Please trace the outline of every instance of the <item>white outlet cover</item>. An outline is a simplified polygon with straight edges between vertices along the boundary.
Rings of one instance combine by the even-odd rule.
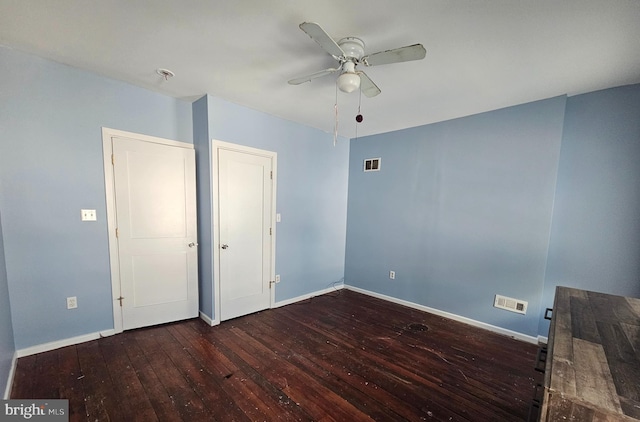
[[[97,221],[96,213],[96,209],[81,209],[81,220],[84,221]]]

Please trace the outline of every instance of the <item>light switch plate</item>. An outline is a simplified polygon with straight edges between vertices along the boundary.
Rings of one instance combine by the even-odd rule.
[[[67,300],[67,309],[75,309],[78,307],[77,304],[77,297],[73,296],[74,297],[67,297],[66,302]]]
[[[96,212],[96,210],[88,209],[81,209],[81,220],[84,221],[97,221]]]
[[[281,222],[281,215],[282,214],[278,213],[276,215],[276,222]]]

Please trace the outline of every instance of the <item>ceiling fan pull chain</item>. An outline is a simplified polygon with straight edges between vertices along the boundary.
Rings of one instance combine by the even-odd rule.
[[[359,90],[358,109],[358,113],[356,116],[355,136],[356,141],[358,138],[358,123],[362,122],[361,107],[362,88],[361,85]]]
[[[336,81],[335,101],[334,108],[335,121],[334,128],[333,141],[333,145],[335,148],[337,142],[338,126],[338,86]]]

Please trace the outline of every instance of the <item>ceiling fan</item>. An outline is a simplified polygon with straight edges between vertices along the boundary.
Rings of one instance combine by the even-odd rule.
[[[337,87],[344,92],[349,93],[359,88],[366,97],[374,97],[382,92],[376,85],[363,71],[356,69],[357,65],[372,66],[408,61],[421,60],[426,56],[426,49],[420,44],[416,44],[389,50],[382,51],[364,56],[365,43],[360,38],[352,37],[341,38],[337,43],[316,23],[310,22],[304,22],[298,26],[316,42],[340,64],[336,67],[323,70],[301,77],[289,80],[289,84],[296,85],[338,72],[341,72],[337,80]]]

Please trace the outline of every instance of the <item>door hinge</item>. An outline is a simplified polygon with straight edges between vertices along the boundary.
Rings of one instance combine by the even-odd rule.
[[[273,171],[270,171],[270,179],[273,180]]]
[[[270,235],[272,235],[272,228],[270,228]]]
[[[112,165],[116,164],[115,163],[115,158],[113,153],[111,156]]]
[[[120,229],[116,228],[115,231],[116,238],[120,237],[119,236],[119,230]]]
[[[122,304],[122,300],[123,302],[124,297],[121,296],[116,299],[117,300],[118,300],[120,304],[120,307],[124,306]]]

